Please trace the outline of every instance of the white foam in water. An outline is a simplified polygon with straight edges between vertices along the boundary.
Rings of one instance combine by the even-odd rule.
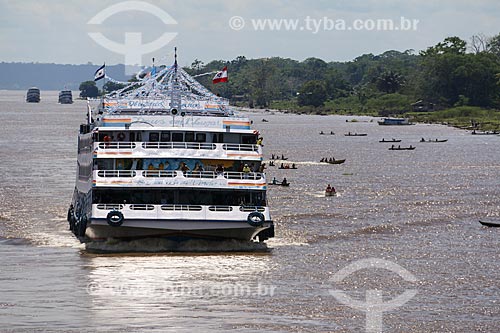
[[[122,241],[114,239],[109,239],[104,242],[90,242],[86,244],[86,250],[90,252],[110,252],[114,253],[133,252],[146,252],[150,253],[167,252],[198,252],[202,253],[215,252],[261,252],[270,250],[265,243],[259,243],[250,241],[234,240],[211,240],[197,239],[181,241],[177,241],[160,238],[146,238],[129,241]]]

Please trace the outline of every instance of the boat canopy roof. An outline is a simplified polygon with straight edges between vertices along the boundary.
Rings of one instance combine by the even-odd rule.
[[[104,96],[101,112],[109,114],[143,114],[156,115],[176,113],[184,115],[193,114],[191,115],[224,116],[232,116],[233,112],[229,107],[229,103],[227,99],[218,96],[214,94],[198,82],[183,69],[177,65],[177,59],[172,66],[167,66],[158,70],[154,67],[143,78],[136,82],[132,82],[123,88],[112,92]]]

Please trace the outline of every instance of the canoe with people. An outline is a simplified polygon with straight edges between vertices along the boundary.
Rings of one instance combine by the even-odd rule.
[[[347,160],[345,159],[336,159],[333,157],[329,157],[331,158],[322,158],[320,161],[320,163],[337,164],[342,164]]]
[[[290,186],[290,184],[287,180],[286,177],[280,182],[277,181],[275,177],[274,176],[272,182],[268,183],[268,185],[284,186],[286,187]]]
[[[281,163],[281,166],[280,164],[279,169],[297,169],[296,165],[294,164],[296,163],[288,164]]]
[[[337,193],[334,187],[329,184],[328,184],[325,190],[325,195],[326,197],[331,196],[336,196],[337,194]]]
[[[421,138],[420,142],[422,143],[426,142],[433,143],[443,143],[449,141],[446,139],[437,139],[433,140],[429,139],[430,140],[426,140],[423,138]]]
[[[353,133],[349,132],[343,135],[348,136],[367,136],[367,134],[365,133]]]
[[[390,140],[385,140],[385,138],[384,138],[378,142],[385,143],[385,142],[389,143],[393,143],[391,142],[398,143],[402,141],[403,140],[399,139],[395,139],[393,138]]]
[[[411,145],[408,147],[402,147],[400,146],[396,147],[393,145],[388,149],[391,150],[415,150],[416,148]]]

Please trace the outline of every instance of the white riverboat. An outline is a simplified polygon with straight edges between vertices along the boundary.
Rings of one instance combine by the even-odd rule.
[[[227,101],[213,94],[178,67],[176,60],[173,66],[163,68],[150,77],[105,96],[97,110],[89,109],[88,122],[80,126],[76,184],[68,216],[69,227],[81,242],[105,240],[109,238],[128,240],[152,237],[180,239],[202,238],[215,239],[266,240],[274,236],[274,225],[271,219],[266,197],[266,178],[262,166],[263,157],[262,146],[257,144],[259,132],[250,128],[251,121],[246,117],[233,113]]]

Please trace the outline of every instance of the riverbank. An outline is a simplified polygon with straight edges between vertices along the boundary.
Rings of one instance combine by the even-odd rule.
[[[406,112],[404,113],[394,112],[394,116],[401,117],[410,118],[412,122],[438,124],[443,124],[462,129],[474,129],[484,131],[500,131],[500,110],[488,109],[472,106],[457,106],[459,107],[448,108],[443,110],[424,112]],[[362,109],[362,107],[354,108],[333,108],[327,105],[318,108],[297,106],[293,101],[282,101],[271,104],[272,111],[276,111],[288,113],[327,115],[374,116],[372,117],[384,117],[389,116],[388,112],[378,112],[371,108]]]

